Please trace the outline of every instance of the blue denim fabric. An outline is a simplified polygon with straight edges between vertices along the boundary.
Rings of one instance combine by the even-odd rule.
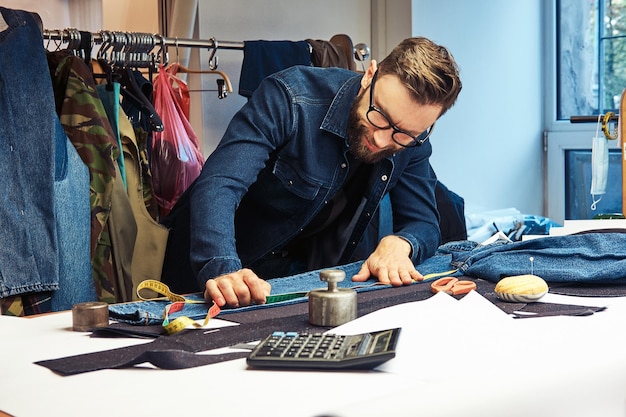
[[[361,76],[345,69],[296,66],[272,75],[264,80],[246,105],[236,114],[219,145],[207,160],[200,176],[191,190],[191,264],[200,288],[204,287],[206,280],[250,265],[261,258],[282,248],[303,230],[343,184],[349,168],[347,134],[349,110],[360,88]],[[373,165],[363,198],[362,209],[337,264],[346,264],[358,260],[354,255],[359,244],[372,250],[378,242],[364,242],[363,237],[384,195],[388,192],[392,209],[394,233],[406,239],[413,247],[413,261],[418,264],[434,254],[441,240],[434,191],[436,179],[429,162],[432,149],[427,141],[423,146],[406,149]]]
[[[0,7],[0,13],[8,26],[0,32],[0,145],[2,149],[0,153],[0,193],[2,199],[0,213],[0,298],[23,293],[57,290],[59,281],[57,237],[54,204],[54,182],[55,128],[54,123],[55,105],[51,82],[40,30],[33,16],[27,12]]]
[[[498,283],[502,277],[534,273],[548,282],[580,282],[600,284],[605,283],[622,283],[626,281],[626,233],[590,233],[577,235],[547,237],[521,242],[508,243],[501,241],[488,245],[482,246],[474,242],[467,241],[450,243],[441,247],[439,251],[452,255],[451,263],[464,274]]]
[[[163,320],[163,314],[165,306],[169,302],[161,301],[138,302],[109,305],[110,317],[114,320],[138,325],[161,324]],[[294,292],[303,292],[326,287],[325,283],[320,281],[319,276],[321,270],[317,270],[287,277],[266,280],[272,285],[271,295],[284,294]],[[346,272],[346,279],[337,285],[341,288],[354,288],[358,292],[370,291],[390,287],[387,285],[374,285],[378,281],[373,279],[363,283],[351,281],[351,277],[357,273],[362,265],[361,261],[335,267]],[[445,272],[450,269],[451,256],[446,253],[438,253],[420,265],[419,269],[422,274]],[[219,316],[228,321],[228,314],[245,311],[269,308],[277,306],[306,302],[308,298],[305,296],[295,299],[264,305],[254,305],[232,309],[223,309]],[[186,304],[182,311],[170,315],[171,320],[181,316],[186,316],[199,321],[206,316],[208,309],[208,304]],[[198,293],[189,295],[185,298],[196,300],[202,300],[202,294]],[[419,282],[413,285],[421,285]]]
[[[456,268],[460,270],[452,275],[462,274],[497,282],[504,276],[527,274],[531,272],[529,258],[533,256],[533,273],[550,282],[579,282],[599,284],[624,283],[626,279],[626,233],[590,233],[578,235],[555,237],[547,237],[528,241],[508,243],[503,241],[484,246],[472,241],[463,241],[453,242],[440,246],[435,255],[423,262],[418,268],[422,274],[440,273]],[[165,302],[139,302],[109,306],[112,319],[138,324],[161,324]],[[267,280],[272,286],[272,295],[294,292],[301,292],[325,287],[320,281],[318,270],[283,278]],[[340,283],[340,287],[349,287],[366,286],[356,291],[369,291],[389,287],[380,285],[372,286],[376,281],[372,279],[365,283],[354,283],[350,278],[360,269],[361,261],[338,267],[346,272],[346,279]],[[296,299],[268,305],[255,305],[233,309],[223,310],[221,317],[228,319],[228,313],[267,308],[278,305],[293,304],[307,301],[306,296]],[[202,320],[206,314],[208,306],[204,304],[188,304],[183,311],[174,316],[183,315]],[[194,299],[201,299],[201,294],[193,294]],[[412,285],[430,284],[430,280],[425,283],[417,283]]]
[[[88,169],[67,137],[55,114],[55,181],[54,186],[56,223],[58,234],[59,264],[59,289],[53,292],[51,300],[51,311],[69,310],[75,304],[82,302],[97,300],[91,268],[90,247],[90,178]]]

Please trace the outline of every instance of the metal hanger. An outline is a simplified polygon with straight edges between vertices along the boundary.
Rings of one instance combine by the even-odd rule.
[[[233,92],[231,81],[225,72],[215,69],[217,65],[217,58],[213,52],[209,58],[209,70],[197,70],[188,68],[180,64],[179,59],[178,43],[176,42],[175,46],[176,48],[176,62],[172,64],[168,65],[168,72],[174,73],[199,74],[213,74],[218,75],[222,78],[216,80],[218,86],[217,90],[188,90],[193,92],[212,91],[217,91],[219,99],[227,98],[228,94]],[[215,44],[213,51],[217,51],[217,41],[214,40]]]

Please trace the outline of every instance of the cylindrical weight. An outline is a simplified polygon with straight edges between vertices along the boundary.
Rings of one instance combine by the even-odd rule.
[[[85,302],[74,305],[72,308],[73,330],[78,331],[85,332],[97,327],[106,327],[109,323],[109,315],[108,304],[104,302]]]
[[[320,280],[328,283],[328,289],[324,289],[314,290],[309,292],[309,322],[314,325],[321,326],[337,326],[357,318],[357,294],[353,289],[345,288],[337,288],[337,283],[342,281],[345,277],[345,272],[340,270],[324,270],[320,272]]]

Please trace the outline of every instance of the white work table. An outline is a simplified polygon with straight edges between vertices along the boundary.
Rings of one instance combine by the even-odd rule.
[[[71,416],[255,416],[313,417],[318,416],[354,417],[373,416],[559,416],[626,417],[626,298],[587,298],[547,295],[543,300],[556,303],[607,306],[606,310],[584,317],[552,317],[513,319],[474,291],[459,301],[441,292],[427,300],[387,307],[338,327],[335,332],[348,334],[402,326],[396,357],[373,371],[316,372],[308,371],[265,371],[248,369],[244,359],[182,370],[161,370],[148,365],[126,369],[104,370],[62,377],[33,362],[149,342],[150,340],[123,338],[91,338],[89,334],[71,331],[71,312],[58,313],[32,318],[0,317],[0,411],[16,417]],[[212,326],[222,325],[221,320],[212,320]]]

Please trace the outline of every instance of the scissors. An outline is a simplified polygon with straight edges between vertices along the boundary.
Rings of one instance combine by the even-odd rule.
[[[472,290],[476,290],[476,286],[475,282],[467,280],[460,280],[451,276],[438,279],[431,284],[431,290],[433,293],[444,292],[450,295],[454,295],[467,294]]]

